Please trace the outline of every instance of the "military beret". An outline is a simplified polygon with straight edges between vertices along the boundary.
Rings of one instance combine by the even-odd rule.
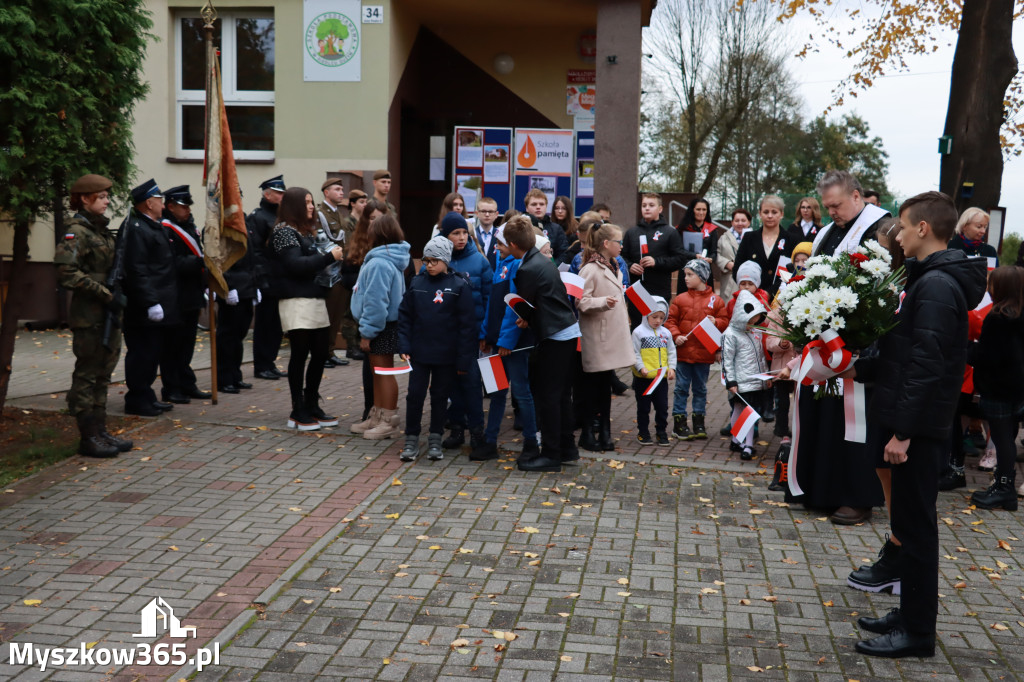
[[[368,197],[367,193],[358,189],[354,189],[349,192],[347,198],[349,202],[356,201],[359,199]]]
[[[265,181],[259,185],[260,189],[265,190],[274,190],[284,192],[286,189],[282,174]]]
[[[179,186],[173,187],[164,192],[164,196],[166,201],[189,206],[193,204],[193,199],[190,190],[189,185],[183,185]]]
[[[157,185],[154,179],[150,179],[131,190],[131,196],[133,205],[137,205],[153,197],[163,197],[160,189]]]
[[[329,187],[335,185],[342,185],[343,183],[342,178],[338,177],[332,177],[325,180],[321,187],[321,190],[324,191]]]
[[[389,170],[385,169],[381,169],[376,171],[373,175],[373,179],[374,181],[387,178],[387,179],[391,179],[391,174]]]
[[[70,187],[71,194],[90,194],[109,190],[112,186],[112,182],[105,177],[95,174],[86,174],[77,179]]]

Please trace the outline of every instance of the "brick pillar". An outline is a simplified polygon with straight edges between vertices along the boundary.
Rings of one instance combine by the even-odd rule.
[[[638,151],[639,139],[639,109],[641,89],[642,31],[642,10],[640,0],[598,0],[596,78],[597,103],[595,125],[595,202],[606,202],[611,208],[613,222],[627,229],[638,221],[637,206]],[[608,60],[614,56],[614,64]]]

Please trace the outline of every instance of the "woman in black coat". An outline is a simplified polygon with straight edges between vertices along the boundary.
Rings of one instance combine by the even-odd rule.
[[[967,256],[979,256],[991,258],[997,258],[998,254],[995,248],[987,242],[987,236],[990,220],[989,214],[976,207],[972,207],[965,210],[958,221],[954,235],[949,244],[949,248],[963,251]]]
[[[762,223],[761,229],[748,231],[742,238],[737,251],[733,272],[737,272],[746,261],[751,260],[755,262],[761,267],[762,277],[760,288],[767,292],[769,300],[773,299],[782,283],[777,274],[780,258],[789,259],[794,245],[780,226],[784,208],[784,201],[776,195],[767,195],[761,200],[759,213]]]
[[[271,237],[272,256],[275,261],[275,290],[278,294],[282,328],[288,335],[291,354],[288,370],[288,380],[293,405],[287,427],[306,431],[337,425],[337,419],[324,413],[319,406],[319,390],[325,363],[330,352],[329,335],[329,320],[325,301],[329,288],[317,278],[328,265],[342,258],[342,247],[334,246],[328,253],[321,253],[315,245],[316,225],[312,195],[305,188],[293,187],[285,192],[278,209],[278,220]]]

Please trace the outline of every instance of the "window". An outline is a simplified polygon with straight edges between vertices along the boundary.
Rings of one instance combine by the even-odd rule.
[[[236,159],[274,159],[274,114],[275,28],[273,15],[265,12],[221,13],[216,22],[213,37],[214,43],[221,54],[222,88]],[[203,158],[204,153],[206,64],[204,22],[197,14],[183,14],[176,17],[176,147],[179,158]]]

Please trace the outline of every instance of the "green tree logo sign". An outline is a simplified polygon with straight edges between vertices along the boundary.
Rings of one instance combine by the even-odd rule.
[[[346,15],[336,12],[327,12],[316,17],[307,25],[305,41],[307,51],[316,62],[326,67],[337,67],[348,63],[357,52],[359,45],[359,32],[356,24]]]

